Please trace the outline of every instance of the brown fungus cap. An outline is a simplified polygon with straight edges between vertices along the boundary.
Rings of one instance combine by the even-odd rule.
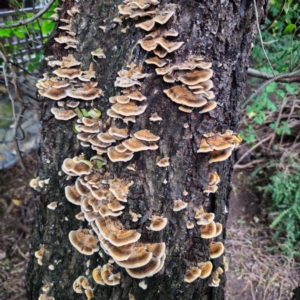
[[[150,219],[151,221],[151,223],[149,229],[153,231],[159,231],[165,228],[167,224],[168,220],[169,219],[158,216],[153,215]]]
[[[217,106],[217,102],[213,101],[209,101],[208,103],[201,107],[201,108],[199,112],[200,114],[205,113],[211,111]]]
[[[191,108],[184,106],[179,106],[178,109],[183,112],[188,113],[192,113],[193,112],[192,108]]]
[[[147,252],[143,246],[137,246],[139,247],[134,247],[130,256],[127,260],[119,261],[116,260],[116,263],[121,266],[125,268],[129,268],[130,269],[144,266],[145,265],[150,262],[150,261],[152,257],[152,252]]]
[[[71,102],[67,102],[67,106],[72,108],[76,108],[78,105],[79,107],[80,101],[69,101]]]
[[[220,178],[217,172],[216,171],[213,173],[209,173],[209,180],[208,184],[211,185],[216,185],[220,182]]]
[[[155,257],[152,257],[150,261],[145,265],[144,266],[132,269],[126,268],[127,273],[132,277],[135,278],[141,279],[146,277],[150,277],[152,276],[159,271],[159,269],[161,266],[161,260]]]
[[[113,268],[111,264],[106,264],[102,267],[101,272],[101,276],[105,283],[106,284],[112,286],[120,284],[120,273],[113,274],[112,272]]]
[[[109,117],[116,119],[118,118],[121,119],[124,117],[120,115],[115,112],[111,109],[108,109],[107,112],[106,112]]]
[[[69,120],[77,116],[75,112],[72,110],[68,110],[56,108],[51,108],[51,113],[54,114],[55,118],[55,119],[60,120]]]
[[[122,142],[122,145],[129,150],[133,152],[137,152],[147,150],[150,148],[142,142],[134,137],[132,138],[130,138]]]
[[[131,215],[132,219],[133,222],[137,222],[139,218],[143,217],[142,216],[141,214],[134,213],[133,211],[129,210],[129,214]]]
[[[137,106],[134,102],[130,102],[126,104],[123,104],[117,103],[111,106],[111,109],[116,113],[123,116],[137,116],[143,113],[144,113],[145,109],[146,109],[147,105],[143,105]]]
[[[208,91],[214,87],[212,80],[209,80],[202,82],[195,85],[189,85],[188,88],[192,90],[198,89],[202,89],[206,91]]]
[[[66,158],[63,163],[63,167],[66,168],[64,169],[78,175],[86,175],[90,174],[91,170],[89,166],[87,164],[80,162],[81,161],[76,162],[76,159]],[[75,158],[77,158],[76,156]]]
[[[179,49],[184,43],[185,42],[175,42],[169,41],[162,37],[157,37],[159,38],[150,39],[144,38],[138,41],[138,42],[144,50],[148,51],[148,52],[156,49],[158,45],[159,46],[161,47],[168,53],[170,53],[174,51]]]
[[[124,139],[128,137],[128,127],[120,128],[116,127],[114,124],[109,128],[108,132],[113,138],[117,140]]]
[[[133,250],[134,244],[134,243],[118,247],[117,247],[113,245],[108,241],[103,240],[101,243],[101,246],[107,253],[109,255],[116,261],[123,261],[128,259],[131,255]]]
[[[207,102],[207,100],[201,96],[199,95],[194,95],[187,87],[183,86],[173,86],[172,88],[165,90],[164,91],[165,94],[175,103],[190,107],[200,107],[204,106]]]
[[[129,188],[135,183],[133,181],[129,182],[125,180],[120,179],[115,177],[114,179],[109,180],[109,186],[110,184],[109,190],[118,200],[123,202],[127,202],[127,196],[129,192]]]
[[[44,245],[41,245],[41,248],[37,251],[35,251],[35,254],[34,254],[36,258],[41,259],[43,258],[43,255],[45,251],[45,249]]]
[[[62,78],[65,78],[72,79],[80,77],[80,76],[82,73],[83,72],[79,69],[78,69],[61,68],[54,71],[52,72],[56,75]]]
[[[224,161],[231,156],[232,152],[234,148],[233,147],[222,150],[215,150],[211,152],[211,159],[209,160],[209,164],[211,163]]]
[[[155,56],[155,57],[150,58],[145,61],[148,64],[153,64],[159,67],[162,67],[166,65],[167,63],[166,61],[159,58]]]
[[[110,160],[110,161],[115,162],[126,162],[132,159],[134,155],[134,153],[130,151],[128,151],[121,153],[115,150],[115,147],[111,147],[107,149],[107,154]]]
[[[204,190],[203,193],[206,193],[208,195],[211,193],[215,193],[218,189],[219,188],[215,185],[206,185]]]
[[[128,124],[129,122],[136,123],[136,118],[133,116],[126,116],[128,117],[124,117],[123,120],[124,123]]]
[[[126,207],[122,205],[121,204],[117,199],[116,199],[112,201],[107,204],[107,207],[114,212],[117,211],[123,210]]]
[[[191,229],[194,228],[194,224],[190,221],[187,221],[186,224],[187,229]]]
[[[103,91],[100,89],[94,88],[91,83],[87,83],[83,88],[79,88],[72,90],[68,90],[68,96],[77,99],[89,101],[87,100],[93,100],[101,96],[103,96]]]
[[[76,186],[66,186],[65,189],[65,196],[69,202],[70,202],[76,205],[81,205],[81,196],[78,192]]]
[[[162,121],[162,119],[156,112],[154,113],[153,113],[149,119],[150,121],[155,122]]]
[[[155,135],[150,132],[150,130],[144,129],[145,130],[140,130],[134,133],[134,137],[140,140],[145,141],[151,142],[152,141],[157,141],[161,138],[160,137]]]
[[[69,36],[61,36],[57,38],[54,38],[56,42],[60,43],[61,44],[66,43],[70,43],[77,44],[80,42],[75,39]]]
[[[160,58],[164,58],[168,53],[168,51],[164,49],[164,48],[159,45],[155,48],[157,49],[152,50],[154,51],[152,52]]]
[[[157,165],[160,167],[168,167],[170,165],[169,161],[169,157],[166,157],[162,159],[157,162]]]
[[[215,237],[221,234],[222,232],[222,224],[217,222],[216,225],[216,232]]]
[[[107,132],[103,133],[105,132],[102,132],[98,134],[97,137],[101,142],[106,143],[113,143],[117,141]]]
[[[180,211],[186,208],[188,204],[188,203],[185,202],[181,200],[175,200],[174,203],[173,211],[178,212],[176,211]]]
[[[216,233],[216,223],[213,221],[207,225],[202,225],[200,229],[201,233],[201,238],[207,239],[211,239],[211,238],[215,237]]]
[[[162,258],[165,252],[166,247],[165,243],[156,243],[152,244],[148,243],[149,244],[145,244],[145,248],[147,251],[152,252],[153,256],[157,257],[158,258]]]
[[[79,229],[75,231],[71,231],[69,234],[69,239],[72,245],[81,253],[87,255],[91,255],[95,252],[99,251],[99,247],[97,245],[98,241],[97,237],[89,233],[90,232],[86,229]]]
[[[203,279],[209,277],[211,273],[213,268],[213,263],[212,265],[211,261],[208,261],[204,262],[198,263],[198,267],[201,269],[201,273],[200,278]]]
[[[199,83],[204,82],[211,78],[213,74],[213,72],[211,69],[201,70],[200,70],[197,69],[186,72],[178,72],[176,73],[176,77],[177,81],[181,81],[183,83],[187,85],[195,85]]]
[[[222,242],[213,242],[209,244],[209,254],[211,259],[214,259],[219,257],[223,254],[224,250],[224,246]]]
[[[87,71],[83,71],[79,78],[81,81],[88,82],[91,80],[89,79],[95,78],[95,71],[93,71],[93,64],[91,63],[88,70]]]
[[[198,148],[197,153],[205,153],[213,151],[213,148],[208,144],[206,139],[204,138],[201,139],[199,150]]]
[[[200,269],[196,267],[193,267],[187,271],[184,277],[184,281],[188,283],[190,283],[194,281],[198,278],[200,277],[201,273],[201,269]]]
[[[66,96],[67,98],[67,92],[66,88],[57,88],[51,87],[45,90],[40,90],[38,91],[41,96],[46,97],[53,100],[60,100],[65,98]]]

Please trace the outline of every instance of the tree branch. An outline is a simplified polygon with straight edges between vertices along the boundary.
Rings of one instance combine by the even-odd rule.
[[[55,1],[56,0],[50,0],[50,2],[41,10],[35,15],[32,17],[23,21],[19,21],[18,23],[9,25],[0,25],[0,29],[7,29],[14,28],[19,26],[23,26],[32,22],[38,18],[46,12],[51,6]]]
[[[257,88],[255,92],[250,95],[241,105],[242,108],[246,108],[245,107],[250,101],[252,99],[266,86],[271,83],[276,81],[280,81],[283,78],[289,79],[295,76],[299,73],[300,73],[300,69],[298,69],[294,71],[289,73],[285,73],[280,75],[274,76],[268,80],[266,81]]]

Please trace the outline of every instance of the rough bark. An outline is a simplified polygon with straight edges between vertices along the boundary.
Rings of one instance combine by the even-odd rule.
[[[114,83],[118,71],[133,61],[144,66],[143,72],[153,74],[143,81],[143,93],[147,98],[148,107],[131,128],[132,133],[145,127],[161,137],[158,151],[147,151],[136,153],[132,162],[137,164],[136,173],[126,170],[127,163],[110,163],[107,167],[112,175],[133,180],[134,184],[131,188],[127,207],[121,219],[126,228],[138,228],[142,235],[141,242],[165,242],[167,246],[167,257],[163,271],[159,274],[145,279],[148,287],[145,291],[137,285],[141,281],[131,278],[121,267],[121,285],[113,287],[94,285],[94,299],[128,299],[128,294],[132,293],[136,299],[190,299],[217,300],[224,299],[225,275],[222,274],[220,287],[214,288],[208,286],[210,279],[199,279],[189,285],[182,281],[187,269],[198,262],[208,260],[208,240],[201,239],[197,225],[191,230],[186,230],[186,220],[194,221],[194,208],[203,205],[207,211],[215,213],[217,222],[223,223],[225,229],[226,218],[225,208],[229,206],[228,202],[233,158],[220,163],[208,164],[209,154],[196,154],[203,133],[223,131],[227,129],[236,130],[239,119],[238,103],[245,80],[249,57],[256,32],[255,15],[252,1],[198,1],[186,0],[178,1],[162,0],[160,4],[177,3],[176,21],[168,23],[167,27],[176,29],[180,34],[175,40],[186,42],[181,48],[167,56],[172,60],[182,61],[192,54],[201,55],[213,63],[215,93],[218,106],[213,112],[200,115],[196,110],[191,114],[180,112],[177,105],[169,100],[162,91],[172,85],[163,82],[162,77],[156,75],[153,67],[144,63],[144,60],[152,56],[137,45],[137,41],[145,35],[144,31],[135,28],[136,21],[127,20],[121,26],[111,21],[117,14],[117,5],[121,1],[109,0],[86,0],[78,3],[82,14],[74,16],[72,27],[81,43],[74,52],[86,69],[92,60],[90,52],[100,47],[104,49],[107,58],[94,63],[100,88],[104,90],[105,96],[95,102],[95,106],[103,112],[105,118],[105,112],[109,107],[108,98],[116,94]],[[73,121],[64,122],[55,120],[49,109],[55,105],[54,101],[44,100],[42,110],[42,138],[40,152],[39,175],[41,179],[50,178],[50,184],[38,192],[35,199],[36,209],[32,237],[32,253],[39,249],[40,244],[44,244],[46,249],[43,266],[39,266],[33,255],[29,266],[28,281],[28,299],[38,299],[43,283],[53,283],[49,294],[57,299],[86,299],[85,294],[76,294],[72,288],[73,281],[80,275],[84,275],[87,269],[92,269],[107,262],[108,258],[105,254],[103,258],[96,254],[90,257],[82,255],[70,245],[67,235],[71,230],[89,226],[75,219],[74,215],[80,211],[64,198],[64,187],[73,182],[58,174],[64,159],[84,152],[90,157],[93,151],[80,147],[72,128]],[[217,171],[221,178],[217,193],[208,197],[202,192],[207,180],[207,173]],[[168,226],[162,231],[155,233],[146,229],[149,224],[148,218],[153,214],[168,217]],[[68,52],[51,40],[46,50],[46,55],[54,55],[60,58]],[[179,212],[173,212],[173,202],[177,199],[183,199],[189,203],[188,208]],[[155,163],[164,156],[170,157],[171,164],[169,168],[158,168]],[[267,0],[257,1],[260,21],[266,13]],[[133,223],[128,215],[129,208],[143,215],[138,223]],[[156,111],[164,120],[159,123],[150,123],[149,118]],[[53,211],[45,207],[53,201],[59,201],[59,207]],[[63,13],[74,4],[71,0],[62,3]],[[222,257],[213,260],[214,269],[223,265]],[[214,240],[223,242],[226,232],[224,228],[222,235]],[[48,69],[44,62],[41,69],[43,73]],[[99,27],[104,25],[108,28],[104,33]],[[47,269],[51,263],[55,266],[54,270]],[[123,27],[128,27],[126,34],[121,32]],[[183,123],[189,123],[188,129],[183,127]],[[188,192],[187,196],[182,195],[184,189]],[[85,266],[90,259],[90,267]],[[163,185],[165,179],[169,182]]]

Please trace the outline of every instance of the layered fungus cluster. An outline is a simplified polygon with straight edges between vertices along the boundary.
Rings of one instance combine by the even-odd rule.
[[[62,171],[70,177],[76,179],[74,185],[65,186],[65,196],[67,200],[81,208],[76,218],[89,223],[91,229],[80,228],[69,233],[69,241],[83,255],[91,255],[102,249],[110,258],[107,263],[94,269],[91,275],[95,283],[102,285],[118,285],[121,280],[121,273],[116,271],[116,265],[124,268],[131,277],[140,279],[155,275],[163,268],[165,260],[165,243],[157,243],[153,244],[140,242],[141,234],[139,229],[131,229],[122,224],[122,216],[125,212],[132,217],[132,222],[137,222],[143,215],[134,212],[126,206],[129,189],[135,182],[111,176],[106,167],[107,159],[101,155],[106,155],[111,162],[128,162],[133,158],[135,152],[158,149],[158,142],[161,138],[148,129],[143,128],[131,133],[131,125],[147,108],[147,97],[142,94],[142,80],[150,75],[142,72],[143,66],[132,63],[118,72],[114,85],[121,90],[108,99],[111,105],[107,112],[107,120],[101,119],[101,112],[95,108],[88,110],[79,108],[88,101],[88,106],[93,107],[93,101],[104,94],[98,85],[92,62],[86,71],[71,53],[59,59],[52,57],[47,57],[48,65],[54,70],[38,81],[37,86],[41,96],[56,101],[57,106],[50,109],[57,120],[68,120],[77,117],[74,129],[82,147],[89,147],[98,153],[88,160],[82,155],[64,159]],[[199,56],[193,55],[184,58],[180,57],[181,61],[171,63],[167,56],[180,48],[185,42],[173,41],[180,35],[174,28],[166,29],[166,24],[170,28],[176,18],[176,4],[160,5],[157,0],[125,0],[118,8],[119,16],[114,18],[114,22],[122,23],[127,18],[136,20],[143,16],[147,20],[136,24],[136,27],[147,33],[138,43],[146,52],[153,52],[153,56],[145,60],[146,64],[156,66],[155,72],[166,82],[174,85],[163,91],[169,99],[179,105],[179,111],[189,113],[196,109],[200,114],[212,111],[218,104],[214,100],[212,63]],[[210,163],[222,161],[228,158],[241,141],[240,136],[228,130],[224,133],[203,133],[198,153],[211,153]],[[195,218],[201,238],[209,240],[208,252],[211,260],[218,258],[224,253],[223,243],[213,240],[222,233],[222,224],[214,221],[215,215],[204,211],[203,205],[196,210]],[[187,271],[183,280],[189,283],[199,278],[204,279],[211,276],[210,286],[218,287],[223,270],[219,268],[214,271],[212,262],[198,262]],[[72,15],[81,12],[76,5],[66,12],[70,18],[59,20],[67,24],[58,28],[64,32],[54,41],[64,45],[64,49],[76,49],[77,41],[71,27]],[[87,277],[80,276],[73,282],[73,288],[76,293],[85,293],[88,299],[93,298],[93,290]],[[202,191],[208,195],[217,191],[220,180],[219,174],[215,171],[208,174],[207,184]],[[151,215],[150,219],[151,223],[146,229],[156,231],[163,230],[169,221],[162,216]],[[186,208],[189,204],[179,199],[173,202],[173,211],[178,212]],[[165,157],[157,162],[157,167],[167,167],[171,164],[169,157]],[[35,254],[41,266],[45,249],[43,244]],[[95,58],[106,58],[100,47],[90,53]],[[47,183],[38,178],[31,181],[31,186],[36,188]],[[157,123],[163,119],[154,112],[149,120]],[[52,202],[47,207],[52,210],[56,210],[57,202]],[[195,226],[192,221],[187,221],[186,226],[189,230]],[[128,170],[135,171],[135,163],[127,166]],[[146,289],[147,285],[142,280],[139,287]],[[224,269],[228,269],[228,264],[224,256]],[[48,290],[40,296],[47,297]],[[58,14],[52,17],[59,21]],[[135,299],[130,293],[129,298]],[[189,195],[184,190],[183,195]],[[190,126],[185,123],[184,128]]]

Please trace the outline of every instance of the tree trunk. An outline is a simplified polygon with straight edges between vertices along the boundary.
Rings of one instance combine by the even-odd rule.
[[[102,119],[107,120],[106,110],[112,107],[107,98],[117,95],[121,88],[115,88],[114,83],[118,72],[132,62],[143,66],[143,72],[152,75],[142,80],[141,93],[146,96],[147,109],[129,126],[131,134],[142,129],[149,129],[160,138],[158,150],[137,152],[130,162],[108,163],[104,168],[109,172],[111,177],[126,178],[133,181],[124,212],[119,218],[127,229],[137,229],[141,234],[141,243],[166,242],[166,259],[163,269],[156,275],[145,278],[147,290],[140,288],[138,284],[141,280],[130,277],[124,269],[114,264],[114,273],[121,272],[121,284],[114,286],[98,286],[86,272],[107,263],[109,257],[102,250],[103,258],[97,254],[87,256],[79,253],[69,242],[68,233],[81,227],[90,228],[87,222],[78,221],[75,216],[80,210],[65,199],[64,186],[74,184],[74,176],[69,180],[65,174],[59,175],[64,159],[84,152],[87,158],[96,154],[93,150],[81,147],[73,130],[74,121],[57,121],[49,110],[57,105],[55,101],[45,98],[42,107],[42,135],[38,176],[43,179],[51,178],[49,184],[39,188],[35,198],[36,208],[32,237],[32,254],[28,276],[28,298],[36,300],[42,293],[41,287],[47,283],[52,284],[48,296],[53,296],[56,300],[69,299],[86,299],[85,294],[76,294],[72,287],[74,280],[81,275],[88,277],[90,285],[94,290],[94,299],[129,299],[129,292],[138,300],[167,299],[224,299],[225,274],[220,275],[221,282],[219,287],[210,287],[211,277],[196,280],[190,284],[183,281],[186,271],[201,262],[210,260],[208,248],[210,240],[201,238],[199,228],[195,221],[195,209],[203,205],[206,211],[214,213],[216,221],[223,225],[223,233],[213,240],[223,242],[226,234],[225,228],[233,161],[232,157],[222,162],[209,164],[210,153],[196,153],[204,133],[223,132],[228,129],[236,131],[239,120],[238,103],[246,77],[246,71],[257,28],[253,1],[195,1],[189,0],[173,1],[176,5],[176,13],[166,25],[155,25],[160,28],[176,29],[180,34],[171,40],[185,42],[179,49],[167,55],[170,62],[182,62],[192,55],[201,56],[212,64],[215,99],[217,106],[212,112],[200,114],[197,108],[190,114],[178,110],[178,104],[171,101],[163,91],[172,87],[177,83],[165,83],[160,75],[156,74],[154,66],[144,62],[154,55],[142,49],[137,41],[148,34],[134,25],[150,18],[128,19],[119,25],[112,20],[119,15],[116,0],[87,0],[77,3],[81,12],[73,17],[72,28],[79,43],[76,50],[66,50],[51,38],[46,48],[46,55],[54,55],[57,60],[71,52],[81,63],[85,71],[93,61],[99,88],[104,91],[104,96],[95,101],[95,105],[102,113]],[[207,196],[203,192],[208,180],[208,174],[217,171],[221,179],[216,193]],[[168,224],[163,230],[156,232],[147,229],[151,215],[168,217]],[[257,0],[259,21],[265,16],[268,0]],[[188,207],[178,212],[173,212],[173,201],[179,199],[188,203]],[[45,250],[42,267],[38,264],[34,254],[43,243]],[[106,55],[105,59],[92,59],[91,51],[101,47]],[[66,10],[75,4],[73,0],[66,0],[62,5],[61,17],[67,18]],[[170,157],[170,167],[159,168],[156,162],[165,157]],[[143,216],[137,223],[133,223],[129,214],[129,209]],[[222,256],[212,260],[214,269],[224,266]],[[149,118],[155,111],[162,118],[162,122],[150,122]],[[58,201],[58,207],[54,210],[47,209],[47,204]],[[42,73],[54,70],[42,62]],[[185,223],[189,220],[196,225],[193,229],[187,229]],[[129,171],[126,166],[136,163],[136,172]],[[171,0],[162,0],[159,5],[160,10]],[[57,28],[54,35],[58,37],[62,32]],[[86,107],[86,101],[81,101],[80,107]],[[105,25],[105,31],[98,28]],[[50,270],[48,265],[53,265],[54,269]]]

